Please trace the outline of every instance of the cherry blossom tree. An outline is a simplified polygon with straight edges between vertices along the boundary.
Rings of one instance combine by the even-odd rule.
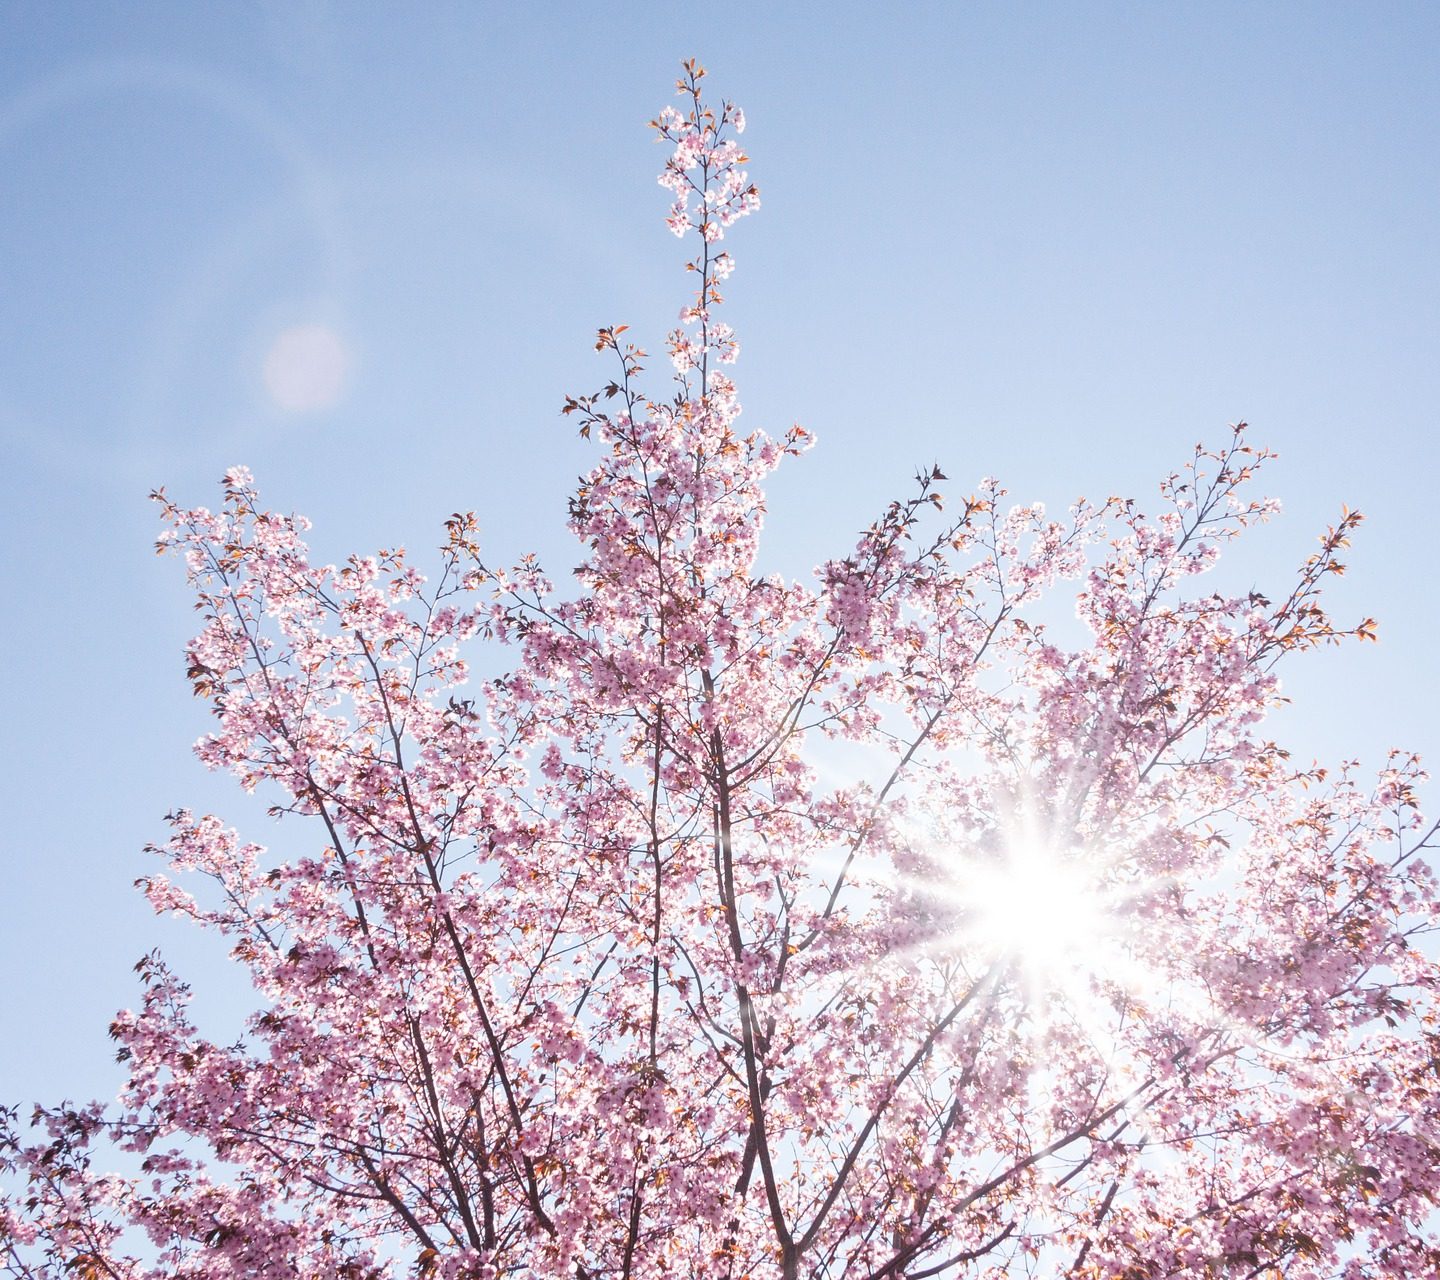
[[[808,583],[762,574],[757,559],[767,474],[808,448],[807,432],[741,434],[721,290],[733,267],[725,233],[757,204],[733,104],[708,105],[693,61],[653,127],[668,146],[669,228],[693,245],[692,294],[667,342],[675,383],[656,400],[643,391],[646,355],[617,327],[598,332],[614,380],[564,407],[597,454],[568,506],[581,564],[557,586],[532,557],[503,570],[481,558],[473,515],[454,514],[428,579],[400,549],[321,566],[307,556],[304,519],[265,510],[245,469],[228,471],[218,511],[157,499],[203,615],[187,674],[216,719],[198,754],[272,802],[281,853],[248,842],[214,815],[172,813],[160,872],[140,881],[154,907],[224,936],[259,1005],[234,1044],[207,1038],[188,1011],[189,987],[154,953],[138,963],[143,995],[110,1029],[129,1076],[116,1103],[6,1113],[0,1271],[22,1277],[727,1277],[1268,1277],[1414,1280],[1440,1273],[1433,1204],[1440,1184],[1440,973],[1424,939],[1440,911],[1414,757],[1396,753],[1375,776],[1303,765],[1263,733],[1282,659],[1374,628],[1332,622],[1320,595],[1360,517],[1347,510],[1287,589],[1226,595],[1203,581],[1224,546],[1275,508],[1251,483],[1269,457],[1238,428],[1162,482],[1155,515],[1128,501],[1080,502],[1059,518],[1008,501],[995,481],[946,500],[934,467]],[[504,673],[469,682],[465,646]]]

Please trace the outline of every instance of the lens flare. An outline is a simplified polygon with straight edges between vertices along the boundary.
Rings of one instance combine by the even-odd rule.
[[[323,411],[338,403],[346,391],[352,362],[350,352],[341,337],[326,325],[308,324],[289,328],[277,335],[266,354],[263,365],[263,380],[270,399],[282,411],[295,414]]]
[[[954,890],[965,912],[965,930],[974,943],[997,958],[1015,963],[1032,982],[1047,985],[1083,969],[1104,950],[1115,924],[1092,868],[1074,859],[1063,859],[1042,847],[1025,841],[1007,850],[1000,858],[971,867]]]

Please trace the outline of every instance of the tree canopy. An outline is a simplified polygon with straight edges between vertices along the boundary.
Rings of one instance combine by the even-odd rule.
[[[725,233],[758,205],[735,105],[710,101],[694,61],[652,127],[671,149],[661,176],[694,289],[666,345],[675,380],[651,398],[645,352],[617,325],[596,335],[614,376],[563,408],[597,453],[568,506],[581,562],[557,585],[532,557],[502,569],[482,557],[473,514],[454,513],[428,576],[400,549],[312,564],[302,518],[266,510],[246,469],[228,471],[217,511],[156,497],[203,617],[186,673],[216,719],[198,754],[272,802],[283,853],[248,842],[216,816],[177,811],[144,891],[156,908],[223,935],[253,981],[258,1007],[235,1044],[208,1039],[188,1013],[189,987],[154,953],[138,964],[143,999],[111,1027],[129,1077],[116,1103],[6,1113],[0,1272],[27,1277],[750,1277],[1264,1277],[1415,1280],[1440,1268],[1433,1214],[1440,1173],[1440,973],[1424,939],[1440,911],[1414,757],[1396,753],[1375,776],[1303,764],[1264,734],[1282,660],[1375,628],[1333,621],[1320,596],[1361,516],[1346,510],[1288,586],[1231,595],[1205,585],[1220,551],[1275,508],[1254,486],[1269,457],[1239,426],[1163,480],[1153,513],[1132,500],[1080,501],[1057,518],[986,480],[958,497],[935,465],[807,583],[762,573],[758,558],[768,473],[806,451],[807,431],[742,434],[721,290],[733,267]],[[506,661],[471,683],[466,647]],[[1051,601],[1070,596],[1080,626],[1070,639]]]

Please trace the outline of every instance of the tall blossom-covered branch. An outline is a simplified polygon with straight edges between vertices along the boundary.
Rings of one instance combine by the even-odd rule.
[[[0,1272],[13,1276],[158,1277],[779,1277],[1266,1277],[1412,1280],[1440,1269],[1433,1220],[1440,1165],[1435,880],[1424,860],[1436,829],[1419,815],[1419,761],[1397,753],[1375,778],[1302,766],[1263,733],[1282,658],[1375,629],[1335,623],[1320,596],[1360,518],[1347,510],[1288,589],[1232,595],[1203,585],[1223,546],[1275,509],[1250,493],[1269,457],[1239,428],[1162,483],[1158,515],[1116,498],[1051,518],[989,481],[948,507],[934,466],[807,585],[759,571],[766,477],[810,445],[806,431],[741,434],[720,285],[733,271],[725,232],[758,205],[734,104],[709,105],[693,61],[658,119],[671,229],[694,244],[695,289],[669,339],[672,391],[644,392],[645,353],[617,326],[598,331],[615,378],[564,407],[599,454],[568,508],[583,559],[563,590],[530,557],[503,571],[482,559],[473,515],[455,514],[428,579],[401,549],[316,565],[300,518],[266,511],[243,467],[227,472],[219,511],[161,502],[164,550],[182,555],[204,624],[187,652],[188,679],[215,715],[198,755],[272,802],[276,849],[245,842],[219,818],[179,810],[143,889],[155,907],[224,936],[257,990],[257,1009],[231,1043],[212,1038],[189,1015],[189,987],[154,953],[138,964],[143,999],[111,1027],[129,1077],[116,1104],[6,1112],[0,1154],[12,1191],[0,1207]],[[464,650],[475,645],[502,673],[472,681]],[[1071,583],[1074,627],[1047,603]]]

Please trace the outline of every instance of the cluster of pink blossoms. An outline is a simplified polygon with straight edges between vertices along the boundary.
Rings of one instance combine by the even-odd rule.
[[[599,454],[569,503],[581,563],[562,589],[530,558],[505,571],[482,560],[473,515],[454,514],[428,578],[401,549],[316,565],[300,519],[264,510],[248,471],[227,472],[220,511],[162,502],[165,548],[182,556],[204,621],[187,654],[187,678],[215,716],[199,756],[270,799],[278,826],[267,850],[212,816],[179,809],[144,890],[155,907],[222,935],[254,984],[257,1008],[237,1034],[210,1035],[189,1014],[190,989],[154,954],[139,963],[142,1000],[111,1026],[128,1078],[116,1104],[4,1113],[0,1131],[0,1275],[78,1280],[644,1278],[1075,1280],[1415,1280],[1440,1274],[1440,973],[1429,938],[1440,912],[1416,759],[1396,754],[1375,779],[1298,764],[1262,732],[1282,659],[1374,628],[1337,626],[1320,597],[1359,518],[1348,511],[1286,589],[1235,595],[1201,586],[1224,544],[1274,510],[1250,488],[1267,457],[1238,428],[1162,484],[1157,516],[1116,499],[1051,518],[990,482],[946,507],[937,466],[805,583],[758,570],[767,474],[810,444],[806,432],[739,434],[731,332],[712,318],[732,260],[712,245],[758,199],[740,166],[738,109],[706,107],[693,62],[655,128],[676,146],[661,181],[678,196],[671,227],[696,238],[699,287],[670,343],[679,391],[653,400],[639,390],[645,353],[608,327],[596,343],[620,362],[613,382],[564,406]],[[1079,636],[1047,629],[1044,602],[1071,583]]]
[[[659,138],[675,145],[658,182],[676,196],[666,222],[678,237],[696,233],[700,249],[686,268],[695,272],[700,282],[694,301],[681,311],[682,326],[668,336],[668,352],[686,390],[693,375],[704,389],[700,398],[733,395],[731,382],[709,368],[711,358],[728,365],[738,359],[739,345],[730,326],[712,319],[712,309],[723,301],[717,285],[734,271],[732,255],[713,249],[732,223],[759,207],[759,193],[742,167],[749,159],[729,132],[739,135],[745,128],[744,112],[726,100],[717,111],[705,105],[700,91],[704,70],[692,61],[686,64],[686,76],[678,84],[678,93],[688,102],[686,113],[667,105],[651,123]]]

